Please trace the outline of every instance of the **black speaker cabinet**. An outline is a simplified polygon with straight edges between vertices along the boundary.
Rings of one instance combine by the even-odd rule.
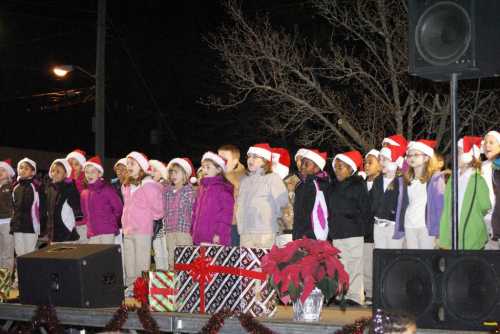
[[[375,249],[374,253],[373,274],[373,307],[388,310],[401,310],[417,316],[417,327],[422,328],[465,330],[491,330],[491,323],[500,320],[500,251],[455,251],[433,250],[389,250]]]
[[[124,298],[124,291],[121,250],[118,245],[63,244],[58,244],[18,257],[17,262],[19,281],[20,302],[24,304],[45,305],[51,304],[57,306],[90,308],[115,307],[120,306]]]
[[[408,31],[409,73],[418,76],[437,81],[450,80],[451,73],[459,73],[459,79],[466,79],[498,76],[500,72],[500,45],[499,41],[500,27],[500,0],[449,0],[445,1],[431,0],[408,0],[409,27]]]

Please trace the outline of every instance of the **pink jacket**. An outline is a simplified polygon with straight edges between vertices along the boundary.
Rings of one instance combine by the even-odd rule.
[[[162,218],[164,213],[164,208],[162,198],[163,186],[157,182],[153,181],[150,177],[146,177],[137,188],[136,190],[132,192],[132,185],[122,186],[122,191],[124,203],[122,218],[122,227],[124,235],[152,235],[153,231],[153,221]]]

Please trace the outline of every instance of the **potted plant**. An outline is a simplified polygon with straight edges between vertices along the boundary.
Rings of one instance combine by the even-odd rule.
[[[339,294],[343,294],[348,290],[349,277],[339,259],[339,250],[332,246],[329,242],[305,238],[289,242],[284,248],[273,247],[269,253],[262,260],[262,270],[270,276],[269,281],[271,286],[275,288],[280,299],[286,304],[293,302],[295,320],[313,321],[318,320],[324,298],[329,299]]]

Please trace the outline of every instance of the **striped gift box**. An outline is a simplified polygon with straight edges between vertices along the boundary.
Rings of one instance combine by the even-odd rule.
[[[148,300],[151,311],[162,312],[171,312],[175,311],[175,276],[173,271],[148,271],[148,285],[149,291]]]

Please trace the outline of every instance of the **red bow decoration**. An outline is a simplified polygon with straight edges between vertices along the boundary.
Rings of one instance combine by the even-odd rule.
[[[135,280],[133,289],[134,297],[137,300],[143,305],[145,305],[148,301],[148,284],[147,280],[141,277],[139,277]]]

